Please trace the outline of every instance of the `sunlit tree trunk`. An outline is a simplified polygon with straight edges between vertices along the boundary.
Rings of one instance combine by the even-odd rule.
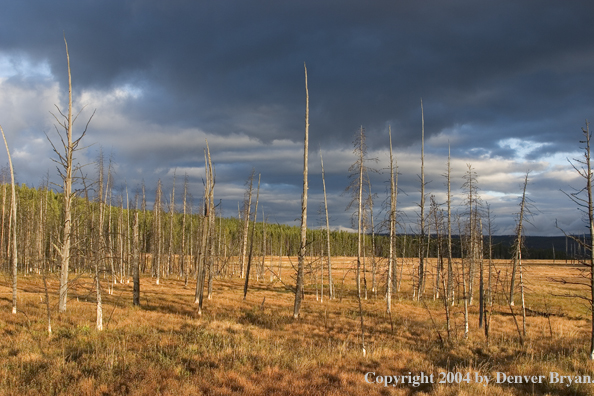
[[[12,222],[15,224],[12,228],[12,301],[12,313],[17,314],[17,267],[18,263],[17,257],[18,253],[17,246],[17,205],[15,185],[13,166],[9,149],[4,132],[0,125],[0,128],[7,152],[10,170],[11,180],[11,206]]]
[[[331,254],[330,231],[328,209],[326,191],[325,176],[323,162],[322,154],[320,151],[321,166],[323,186],[325,211],[326,229],[327,250],[328,268],[329,296],[329,300],[334,298],[334,290],[332,274]],[[279,274],[280,272],[280,265],[279,267]]]
[[[303,183],[303,187],[301,213],[301,221],[300,244],[298,259],[298,265],[296,283],[293,316],[296,320],[299,316],[304,286],[304,265],[306,252],[307,234],[307,209],[308,187],[308,153],[309,131],[309,98],[307,80],[307,69],[304,62],[305,78],[306,102],[305,127],[304,150]]]
[[[391,313],[391,304],[393,285],[393,277],[396,276],[396,266],[395,262],[396,250],[396,236],[395,232],[396,224],[397,186],[397,178],[398,172],[393,159],[391,125],[389,129],[390,159],[390,210],[389,221],[390,233],[388,264],[388,269],[386,293],[386,301],[387,313]]]
[[[425,267],[425,216],[424,212],[425,204],[425,186],[424,163],[424,120],[423,103],[421,98],[422,131],[421,150],[421,189],[420,212],[420,243],[418,276],[417,293],[417,299],[420,300],[424,291]]]

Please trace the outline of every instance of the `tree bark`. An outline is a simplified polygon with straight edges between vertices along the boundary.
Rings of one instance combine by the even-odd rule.
[[[328,265],[328,271],[329,293],[329,299],[334,299],[334,290],[332,274],[331,255],[330,231],[327,198],[326,194],[325,175],[322,154],[320,151],[321,166],[323,186],[324,198],[325,211],[326,229],[327,249]]]
[[[248,289],[251,266],[253,254],[253,247],[255,230],[256,226],[259,196],[260,182],[260,173],[259,176],[257,190],[257,194],[255,206],[253,227],[252,228],[251,239],[247,267],[245,277],[244,290],[244,294],[243,299],[246,300],[247,293]]]
[[[420,242],[419,263],[418,274],[417,295],[417,299],[420,300],[424,290],[425,268],[424,255],[425,257],[425,216],[424,212],[425,202],[425,186],[424,163],[424,120],[423,103],[421,98],[422,131],[421,150],[421,190],[420,213]]]
[[[14,175],[14,170],[9,149],[4,132],[0,125],[0,130],[6,147],[9,164],[11,177],[11,206],[12,222],[15,224],[12,228],[12,313],[17,314],[17,270],[18,262],[17,257],[18,253],[17,246],[17,206]]]
[[[293,316],[295,319],[299,317],[301,303],[304,286],[304,264],[306,252],[307,234],[307,209],[308,187],[308,151],[309,129],[309,98],[307,80],[307,69],[304,62],[306,101],[305,127],[304,150],[303,183],[302,203],[301,210],[301,221],[300,244],[298,259],[298,265],[296,283]]]
[[[387,313],[391,313],[391,304],[393,283],[393,278],[396,273],[395,257],[396,253],[396,236],[395,232],[396,222],[397,188],[397,164],[395,169],[393,155],[392,141],[391,126],[389,127],[390,161],[390,210],[389,221],[390,233],[388,265],[388,269],[386,293],[386,307]]]
[[[70,256],[71,236],[71,216],[72,194],[72,183],[73,151],[74,149],[72,135],[73,124],[72,105],[72,88],[70,62],[69,57],[68,46],[65,36],[64,38],[66,49],[68,76],[68,109],[66,130],[67,134],[67,141],[65,145],[65,174],[63,175],[64,189],[64,204],[63,211],[64,215],[63,234],[62,244],[60,253],[61,259],[61,265],[59,295],[59,312],[65,312],[66,310]]]
[[[133,237],[133,297],[133,305],[140,306],[140,271],[139,248],[139,238],[138,236],[139,230],[138,211],[135,210],[134,216]]]

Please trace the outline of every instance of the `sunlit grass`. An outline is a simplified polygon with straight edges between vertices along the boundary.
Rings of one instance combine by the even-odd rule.
[[[247,300],[243,300],[243,279],[216,279],[213,300],[205,299],[203,314],[199,316],[194,301],[194,284],[184,288],[182,279],[162,279],[158,287],[150,277],[141,279],[141,307],[132,307],[132,283],[116,284],[112,295],[107,294],[107,279],[103,280],[104,331],[95,331],[95,294],[91,277],[81,276],[71,285],[67,313],[57,314],[57,278],[49,276],[49,286],[53,333],[48,337],[46,311],[42,279],[38,275],[19,278],[18,314],[12,316],[9,281],[2,277],[0,287],[0,395],[89,395],[284,394],[409,394],[416,392],[432,395],[589,394],[594,391],[592,385],[536,384],[427,384],[416,388],[406,385],[385,389],[381,385],[365,383],[364,374],[370,371],[383,375],[434,373],[451,371],[480,373],[494,378],[497,372],[519,375],[547,375],[552,371],[565,375],[594,374],[586,355],[589,344],[589,312],[583,304],[556,295],[568,291],[565,285],[551,284],[548,278],[575,276],[567,266],[526,266],[527,305],[535,311],[552,313],[551,317],[529,316],[527,322],[528,334],[522,346],[508,306],[495,304],[488,348],[483,330],[478,328],[478,298],[470,308],[470,336],[463,340],[463,320],[461,303],[452,307],[453,330],[451,339],[447,341],[442,300],[433,300],[431,291],[425,292],[427,306],[411,300],[410,270],[406,269],[402,292],[395,294],[392,317],[386,314],[382,286],[376,299],[370,290],[364,304],[366,355],[362,354],[360,325],[351,271],[344,277],[351,260],[336,260],[335,283],[340,296],[334,300],[317,301],[314,283],[308,284],[300,318],[292,320],[293,293],[278,281],[251,281]],[[291,286],[290,269],[285,267],[283,282]],[[496,265],[503,278],[505,262]],[[515,312],[521,325],[520,307],[516,303]]]

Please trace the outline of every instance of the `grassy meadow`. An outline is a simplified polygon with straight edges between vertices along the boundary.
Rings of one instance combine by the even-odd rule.
[[[445,313],[442,299],[433,299],[432,278],[428,278],[424,302],[412,301],[411,264],[405,264],[401,291],[393,293],[393,315],[387,315],[383,293],[385,280],[379,275],[377,296],[371,289],[371,274],[367,274],[368,298],[362,301],[366,355],[362,353],[360,320],[351,258],[334,259],[334,279],[336,299],[321,298],[313,274],[306,275],[306,292],[299,320],[292,319],[294,273],[285,257],[281,281],[266,274],[264,279],[251,279],[247,299],[243,301],[243,279],[223,278],[214,280],[213,299],[204,301],[204,313],[200,316],[194,303],[195,279],[185,289],[183,280],[172,276],[158,285],[149,277],[141,277],[141,307],[132,306],[132,281],[115,284],[112,294],[108,294],[108,278],[102,280],[104,331],[95,330],[95,292],[91,275],[72,276],[67,313],[57,314],[58,274],[49,274],[48,280],[52,333],[48,336],[45,297],[42,276],[35,274],[19,278],[18,314],[11,314],[11,291],[8,275],[0,277],[0,395],[304,395],[570,395],[590,395],[594,393],[594,385],[549,383],[549,374],[594,376],[593,364],[587,358],[590,330],[590,311],[581,299],[560,297],[568,293],[586,293],[569,284],[553,283],[550,278],[579,279],[576,269],[564,263],[527,262],[524,268],[527,308],[527,336],[522,344],[512,315],[503,295],[509,265],[498,261],[493,277],[494,303],[488,346],[483,329],[478,329],[478,279],[475,285],[475,300],[470,307],[470,331],[468,339],[463,338],[463,302],[457,298],[452,310],[453,329],[449,340],[445,327]],[[372,380],[378,376],[434,374],[432,383],[389,386],[365,381],[368,372],[373,372]],[[494,383],[498,372],[513,376],[548,376],[542,383]],[[471,374],[474,380],[440,384],[439,372]],[[492,379],[487,386],[474,382],[475,372]],[[519,294],[514,309],[521,330],[522,323]],[[272,258],[272,265],[277,266],[278,258]]]

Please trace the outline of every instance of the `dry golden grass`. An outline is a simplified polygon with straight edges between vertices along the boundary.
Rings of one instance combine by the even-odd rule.
[[[576,272],[567,266],[530,263],[525,268],[527,305],[536,311],[553,313],[551,317],[529,316],[527,323],[528,336],[522,346],[508,306],[495,304],[489,347],[478,324],[477,302],[471,306],[470,337],[463,340],[461,303],[452,308],[454,327],[452,338],[441,343],[438,334],[446,338],[443,303],[433,300],[430,286],[434,278],[428,277],[427,306],[411,300],[410,268],[405,269],[402,290],[395,295],[392,319],[386,314],[382,287],[377,299],[370,290],[363,304],[367,353],[364,357],[361,348],[361,335],[351,258],[335,259],[334,277],[339,297],[334,300],[317,301],[312,276],[305,277],[309,283],[299,320],[292,320],[293,293],[278,281],[252,280],[247,300],[243,301],[243,281],[239,279],[215,280],[213,300],[205,300],[203,316],[199,316],[193,301],[195,283],[183,288],[183,280],[163,279],[158,287],[150,277],[141,279],[141,307],[132,307],[132,284],[116,284],[113,295],[107,295],[104,281],[104,332],[95,331],[95,296],[90,276],[81,276],[71,285],[67,313],[57,314],[57,278],[49,277],[53,335],[48,337],[42,279],[38,275],[19,278],[19,313],[12,316],[8,278],[2,278],[0,284],[0,395],[230,395],[234,394],[327,395],[387,394],[452,395],[593,394],[593,385],[537,384],[490,384],[486,387],[475,383],[384,386],[365,382],[365,374],[371,371],[379,375],[434,374],[436,383],[440,372],[480,373],[495,378],[497,372],[515,375],[547,375],[552,372],[568,375],[594,375],[593,366],[585,356],[589,345],[589,311],[582,303],[554,295],[574,291],[570,286],[550,283],[549,277],[574,277]],[[284,259],[283,282],[293,285],[289,261]],[[502,280],[509,264],[498,261],[496,267]],[[499,280],[498,291],[505,285]]]

